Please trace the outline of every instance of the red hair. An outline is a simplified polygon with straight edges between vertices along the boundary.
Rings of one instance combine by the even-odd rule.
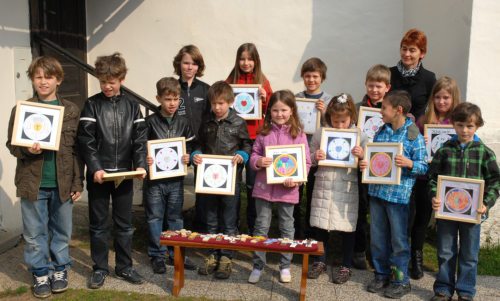
[[[402,44],[411,45],[415,45],[419,48],[422,53],[422,54],[426,54],[427,50],[427,38],[424,32],[421,31],[415,28],[408,30],[403,37],[400,44],[400,48],[404,45]]]

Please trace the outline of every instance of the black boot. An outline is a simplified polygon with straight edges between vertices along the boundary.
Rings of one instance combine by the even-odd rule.
[[[423,254],[422,250],[412,250],[411,255],[411,278],[417,280],[422,278],[423,276]]]

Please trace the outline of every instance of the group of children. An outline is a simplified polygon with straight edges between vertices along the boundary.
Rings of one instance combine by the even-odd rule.
[[[41,150],[38,142],[28,148],[11,145],[14,110],[9,125],[8,149],[19,160],[15,178],[23,214],[26,262],[33,275],[34,295],[41,298],[68,288],[67,268],[71,265],[67,244],[71,235],[71,208],[82,192],[83,161],[87,167],[91,256],[94,263],[89,282],[89,288],[101,288],[108,274],[109,202],[112,198],[113,237],[116,256],[115,275],[138,285],[144,281],[132,266],[132,180],[125,180],[118,186],[102,180],[105,173],[145,169],[154,162],[147,154],[146,145],[147,140],[186,137],[187,154],[182,157],[183,163],[198,165],[202,163],[202,154],[229,155],[238,167],[235,196],[198,194],[196,200],[196,217],[204,232],[234,235],[238,233],[242,172],[245,168],[248,199],[247,220],[251,236],[267,236],[271,224],[273,204],[277,207],[281,237],[294,239],[294,210],[300,199],[303,184],[287,178],[283,184],[267,184],[265,169],[272,164],[272,159],[264,155],[266,146],[304,144],[306,152],[306,170],[310,170],[307,183],[308,221],[312,238],[325,242],[325,256],[315,257],[307,277],[317,278],[327,270],[328,239],[331,231],[342,232],[342,263],[333,276],[333,282],[340,284],[350,280],[358,220],[367,218],[360,204],[364,190],[369,196],[371,227],[370,249],[375,276],[366,289],[371,292],[383,292],[386,297],[399,298],[411,291],[407,267],[410,259],[409,230],[409,199],[416,181],[420,188],[419,205],[436,210],[441,202],[436,197],[437,174],[486,179],[484,206],[477,213],[486,213],[498,197],[500,178],[495,156],[473,133],[483,124],[479,107],[470,103],[460,103],[458,88],[452,79],[445,77],[438,80],[428,101],[426,115],[415,122],[407,116],[411,106],[409,94],[404,91],[389,92],[391,73],[386,66],[376,65],[367,72],[365,105],[380,107],[384,124],[373,138],[374,142],[400,142],[404,153],[395,157],[395,163],[402,171],[400,185],[364,184],[360,182],[360,171],[368,167],[363,152],[368,138],[362,133],[360,146],[352,148],[352,154],[359,158],[359,169],[316,166],[327,155],[320,148],[321,128],[312,136],[305,136],[297,111],[296,96],[318,99],[315,107],[322,112],[322,127],[347,129],[356,127],[358,108],[349,94],[343,93],[333,97],[322,91],[321,86],[326,77],[326,65],[316,57],[304,62],[301,72],[306,90],[296,95],[287,90],[273,91],[263,72],[256,46],[247,42],[238,49],[234,68],[226,80],[217,82],[210,86],[198,79],[204,72],[204,62],[199,49],[192,45],[183,47],[174,59],[174,69],[179,78],[162,78],[156,83],[158,111],[144,119],[138,105],[121,87],[127,71],[124,59],[118,54],[98,57],[95,66],[102,92],[88,98],[80,115],[76,106],[58,97],[57,89],[63,78],[62,68],[56,60],[42,56],[33,61],[28,72],[37,95],[31,101],[65,106],[61,149],[57,152]],[[434,287],[435,300],[449,300],[456,290],[462,300],[471,300],[475,292],[480,225],[441,220],[437,221],[439,270]],[[154,180],[144,179],[144,203],[149,233],[148,253],[154,273],[166,273],[165,264],[173,265],[173,252],[159,243],[161,231],[182,229],[183,177]],[[231,107],[235,98],[230,83],[261,84],[260,95],[265,115],[262,121],[244,121]],[[422,125],[427,123],[452,123],[458,135],[440,149],[428,169]],[[212,274],[221,279],[231,277],[233,252],[226,250],[210,250],[198,270],[200,274]],[[265,252],[255,252],[248,282],[257,283],[266,264]],[[285,253],[279,258],[280,282],[291,282],[290,266],[293,254]],[[197,269],[187,256],[184,264],[187,269]],[[454,280],[457,255],[459,263],[458,278]],[[460,236],[460,253],[457,246],[458,232]]]

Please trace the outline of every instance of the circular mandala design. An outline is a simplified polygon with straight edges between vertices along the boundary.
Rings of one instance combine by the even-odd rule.
[[[384,177],[390,173],[392,166],[392,162],[391,157],[386,153],[380,152],[373,155],[372,156],[370,162],[370,170],[372,174],[378,177]]]
[[[234,103],[234,107],[237,112],[242,114],[246,114],[250,113],[253,109],[255,105],[255,102],[251,95],[247,93],[243,92],[236,95]]]
[[[282,154],[275,158],[273,165],[274,171],[281,177],[289,177],[293,175],[297,170],[298,166],[295,157],[289,154]]]
[[[431,143],[431,147],[432,153],[434,153],[446,142],[451,139],[451,136],[448,134],[438,134],[432,139]]]
[[[51,131],[51,122],[47,116],[40,114],[32,114],[25,119],[23,126],[23,130],[25,135],[30,139],[36,141],[42,141],[50,135]]]
[[[156,155],[155,160],[156,166],[160,169],[164,171],[171,170],[176,167],[179,161],[178,154],[175,150],[169,147],[165,147],[158,151]]]
[[[469,192],[461,188],[453,188],[446,193],[445,198],[445,205],[449,211],[456,213],[463,213],[469,210],[472,204],[472,198]]]
[[[345,139],[341,138],[336,138],[331,140],[327,147],[327,152],[329,157],[335,160],[343,160],[349,157],[350,151],[350,146],[349,142]]]
[[[211,165],[205,169],[204,176],[204,180],[207,185],[213,188],[217,188],[221,187],[224,183],[226,183],[228,176],[226,169],[220,165],[213,164],[215,165]]]
[[[371,139],[372,139],[378,131],[384,124],[384,123],[381,117],[377,116],[373,116],[365,122],[362,131]]]

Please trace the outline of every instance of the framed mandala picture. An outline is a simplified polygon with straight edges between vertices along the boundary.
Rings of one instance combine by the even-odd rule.
[[[148,156],[153,157],[153,164],[149,166],[149,177],[151,180],[174,177],[183,176],[187,174],[187,165],[182,162],[182,157],[186,152],[186,142],[184,137],[180,137],[178,138],[152,140],[148,141],[147,144]]]
[[[452,138],[456,133],[452,125],[444,125],[428,124],[424,124],[424,134],[427,138],[427,142],[426,146],[427,154],[428,161],[431,162],[434,155],[441,146],[446,142]]]
[[[235,190],[237,165],[232,163],[233,156],[205,155],[200,155],[202,158],[202,163],[197,168],[195,192],[198,193],[224,195],[235,195]]]
[[[316,99],[296,98],[297,109],[300,121],[304,127],[304,132],[307,134],[314,134],[317,129],[321,126],[321,112],[316,109]]]
[[[381,113],[380,114],[381,109],[361,106],[359,110],[358,121],[357,127],[368,136],[370,142],[372,142],[375,135],[384,124]]]
[[[437,196],[441,201],[441,206],[435,213],[435,218],[452,220],[471,223],[480,223],[481,219],[481,215],[477,213],[478,206],[483,203],[484,185],[484,180],[472,179],[438,175],[437,192]]]
[[[365,150],[365,159],[368,163],[368,167],[364,169],[362,175],[362,183],[398,185],[400,184],[401,168],[396,166],[395,161],[395,156],[402,153],[402,143],[373,143],[367,143]]]
[[[318,165],[323,166],[329,166],[349,168],[357,168],[358,164],[358,159],[351,152],[354,147],[360,145],[360,133],[359,129],[343,129],[324,128],[322,129],[320,149],[326,152],[326,159],[318,161]]]
[[[31,147],[35,142],[39,143],[42,149],[58,151],[59,149],[60,139],[64,113],[64,107],[34,102],[24,101],[17,102],[11,142],[12,145]]]
[[[294,145],[289,145],[267,146],[265,150],[265,156],[271,158],[272,158],[272,165],[266,168],[267,183],[272,184],[283,183],[287,178],[291,178],[297,182],[307,182],[307,173],[305,153],[305,146],[302,144],[298,144]]]
[[[236,112],[239,116],[246,120],[258,120],[262,119],[262,104],[259,97],[259,89],[262,85],[254,84],[232,84],[233,91],[235,98],[232,107]]]

